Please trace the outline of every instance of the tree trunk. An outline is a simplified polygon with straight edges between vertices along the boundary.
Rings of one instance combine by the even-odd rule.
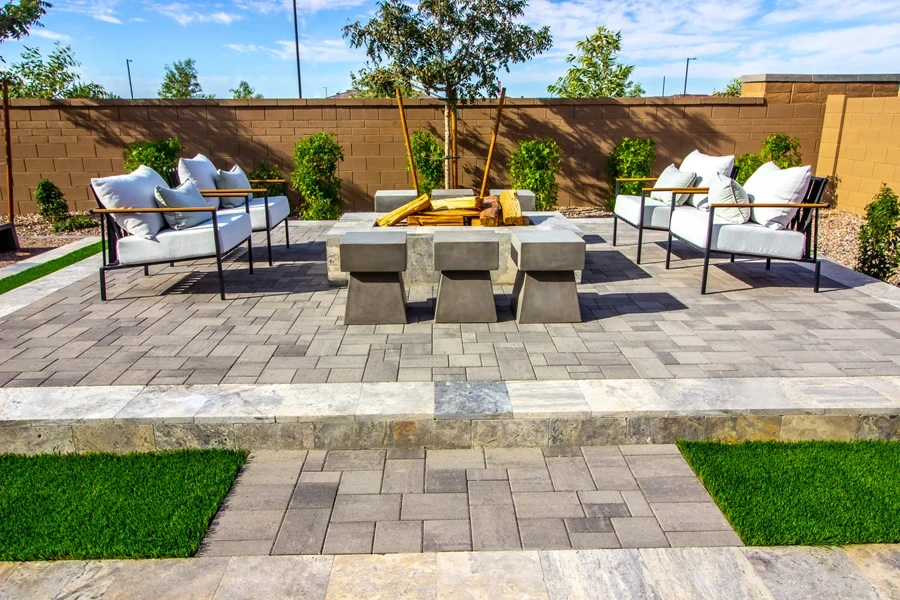
[[[451,179],[451,172],[450,165],[451,161],[447,157],[451,157],[451,139],[450,114],[451,106],[449,101],[446,100],[444,110],[444,142],[445,158],[443,168],[444,166],[444,181],[445,185],[444,189],[451,189],[450,185]]]

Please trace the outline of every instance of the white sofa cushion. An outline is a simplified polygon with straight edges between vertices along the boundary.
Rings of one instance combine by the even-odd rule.
[[[278,224],[290,214],[290,206],[287,197],[283,196],[274,196],[268,198],[269,222],[272,227]],[[255,198],[250,201],[250,214],[252,227],[253,231],[266,231],[266,222],[264,209],[265,203],[265,198]],[[240,213],[245,214],[246,210],[244,206],[240,207],[220,210],[218,214],[225,214]]]
[[[802,203],[808,189],[811,176],[811,166],[795,167],[781,170],[774,162],[768,162],[759,167],[750,177],[743,186],[750,198],[751,203],[785,203],[798,204]],[[762,225],[775,229],[785,229],[796,214],[797,208],[754,208],[751,212],[751,220]]]
[[[132,236],[124,237],[118,241],[117,247],[120,264],[126,265],[187,259],[215,255],[215,243],[212,232],[214,223],[211,219],[199,225],[184,230],[165,229],[160,231],[154,240],[145,239]],[[218,231],[221,250],[223,254],[246,240],[251,234],[250,218],[245,214],[238,213],[218,216]]]
[[[238,165],[234,165],[230,171],[218,170],[216,176],[216,188],[222,190],[248,189],[252,188],[248,178],[244,172]],[[247,195],[247,199],[240,197],[220,197],[220,203],[222,208],[233,208],[243,206],[245,201],[253,197],[252,193]]]
[[[695,187],[708,187],[708,183],[716,173],[730,176],[734,166],[734,156],[709,156],[694,149],[682,162],[679,168],[683,171],[697,173],[693,185]],[[708,196],[704,194],[698,194],[689,196],[686,202],[692,206],[700,207],[708,201]]]
[[[673,165],[669,165],[661,174],[653,186],[661,188],[676,188],[691,187],[696,177],[696,172],[682,171]],[[665,203],[671,203],[672,192],[651,192],[650,197]],[[682,205],[687,201],[689,196],[684,194],[679,194],[676,198],[676,205]]]
[[[158,173],[149,167],[141,165],[132,173],[101,178],[91,178],[91,184],[102,206],[107,209],[126,208],[159,208],[154,195],[157,186],[167,187],[166,183]],[[152,239],[166,224],[161,213],[113,214],[114,221],[131,235],[146,239]]]
[[[192,182],[186,181],[176,188],[172,189],[160,186],[155,189],[155,197],[161,208],[214,208],[211,202],[202,196]],[[170,227],[177,230],[193,227],[212,218],[211,212],[167,212],[162,215]]]
[[[776,258],[797,259],[802,257],[805,247],[806,236],[799,232],[787,229],[783,230],[774,230],[752,222],[741,224],[734,224],[719,218],[717,209],[712,231],[710,250],[727,253],[761,255]],[[706,211],[679,209],[673,213],[670,231],[674,235],[700,248],[705,248],[709,215]]]
[[[717,173],[709,182],[709,204],[749,204],[748,195],[742,186],[737,182],[728,177]],[[715,216],[732,223],[741,224],[746,223],[750,218],[751,208],[716,208]]]
[[[198,154],[192,159],[188,159],[180,158],[178,162],[178,173],[180,182],[191,181],[200,190],[213,190],[217,189],[216,182],[217,170],[211,161],[204,155]],[[216,208],[220,206],[220,199],[217,197],[208,197],[208,199],[215,204]]]
[[[652,198],[645,198],[643,219],[642,226],[668,230],[671,210],[670,201],[661,202]],[[641,196],[619,195],[616,199],[614,210],[615,215],[636,227],[639,222]]]

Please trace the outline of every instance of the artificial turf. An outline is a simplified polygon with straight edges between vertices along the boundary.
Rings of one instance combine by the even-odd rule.
[[[21,286],[101,252],[103,242],[98,242],[74,251],[52,260],[34,266],[9,276],[0,279],[0,295]]]
[[[171,452],[120,455],[102,454],[25,456],[0,453],[0,561],[71,559],[146,558],[190,557],[197,551],[211,521],[232,484],[247,455],[245,451],[219,450],[183,450]]]
[[[738,444],[679,441],[680,449],[746,545],[826,545],[900,542],[900,442],[868,441],[838,442],[750,442]]]

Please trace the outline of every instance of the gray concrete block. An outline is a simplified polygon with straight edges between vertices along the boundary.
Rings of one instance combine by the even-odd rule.
[[[340,267],[343,272],[401,272],[406,270],[407,259],[406,242],[406,232],[402,230],[370,230],[347,232],[340,241]]]
[[[374,210],[378,213],[388,213],[408,203],[417,198],[419,194],[416,190],[377,190],[374,195]]]
[[[520,519],[518,523],[523,549],[546,550],[567,549],[571,547],[563,519],[551,519]]]
[[[436,199],[453,198],[475,196],[473,189],[434,189],[431,194],[431,199]]]
[[[566,230],[556,230],[524,228],[513,231],[511,239],[511,256],[520,271],[572,271],[584,269],[586,244],[576,233]]]
[[[407,324],[406,305],[406,294],[401,272],[350,272],[349,278],[347,302],[345,306],[344,325],[370,324]]]
[[[373,553],[377,554],[400,553],[417,553],[422,551],[422,523],[417,521],[404,522],[398,521],[394,522],[385,521],[376,523]]]
[[[432,520],[424,522],[422,551],[427,552],[468,551],[472,549],[470,526],[469,520]]]
[[[532,212],[536,210],[536,197],[533,191],[520,189],[521,190],[516,190],[521,209],[524,212]],[[489,193],[493,196],[498,196],[505,191],[510,191],[507,189],[495,189],[491,188]]]
[[[517,273],[510,307],[516,318],[516,322],[521,324],[540,323],[573,323],[582,321],[574,272],[570,271],[521,271]]]
[[[283,521],[272,551],[273,554],[317,554],[321,552],[329,521],[331,509],[315,509],[289,510],[283,514]]]
[[[490,273],[486,270],[472,271],[451,270],[453,271],[442,271],[437,296],[435,308],[435,323],[494,323],[498,321]]]
[[[436,231],[433,237],[434,251],[434,270],[439,271],[486,271],[499,269],[499,242],[496,232],[485,229],[474,228],[470,231]]]
[[[327,554],[367,554],[372,552],[375,522],[337,523],[333,522],[329,525],[322,553]]]
[[[473,550],[512,550],[521,548],[515,512],[511,505],[484,505],[471,507]]]

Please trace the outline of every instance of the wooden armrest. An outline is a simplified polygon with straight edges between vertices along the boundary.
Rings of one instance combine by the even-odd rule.
[[[266,193],[268,190],[264,188],[250,188],[248,189],[238,189],[216,190],[200,190],[201,195],[206,196],[216,196],[233,197],[244,196],[250,193]]]
[[[708,193],[710,188],[662,188],[646,187],[641,189],[644,192],[673,192],[678,193],[689,194]]]
[[[214,212],[217,210],[213,207],[195,207],[173,208],[134,208],[112,209],[90,209],[89,214],[117,214],[140,213],[152,213],[175,212]]]
[[[251,184],[256,183],[277,183],[286,184],[288,180],[282,179],[251,179],[248,180]]]
[[[789,203],[753,203],[735,204],[716,203],[710,204],[710,208],[724,208],[728,207],[749,208],[828,208],[827,204],[820,203],[816,204],[808,203],[795,204]]]
[[[647,181],[655,181],[659,179],[655,177],[644,177],[642,178],[616,178],[615,181],[624,182]]]

